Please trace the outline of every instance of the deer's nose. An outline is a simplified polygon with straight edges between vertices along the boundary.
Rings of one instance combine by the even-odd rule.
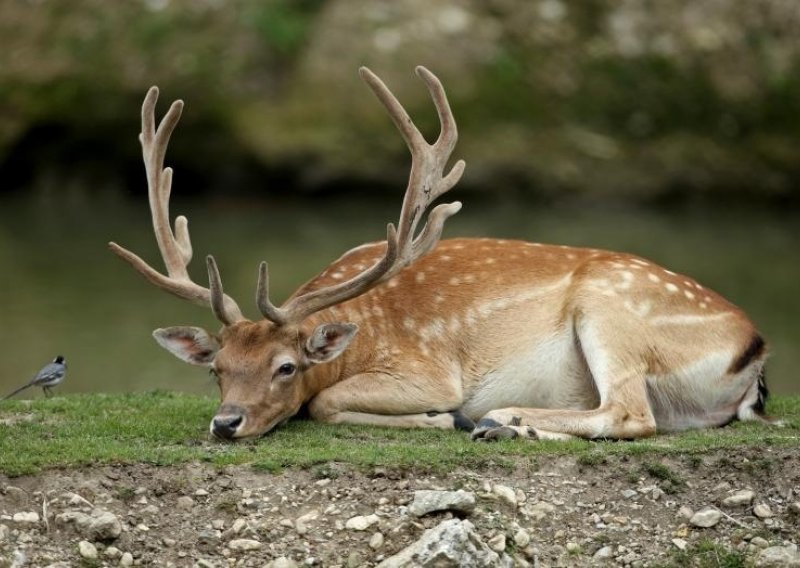
[[[214,417],[212,421],[210,430],[214,436],[225,439],[230,439],[234,438],[237,431],[244,424],[244,415],[241,413],[225,413]]]

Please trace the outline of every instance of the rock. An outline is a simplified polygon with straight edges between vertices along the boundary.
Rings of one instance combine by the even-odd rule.
[[[774,516],[774,515],[770,508],[767,504],[761,503],[753,506],[753,514],[757,517],[761,519],[769,518]]]
[[[505,553],[499,554],[491,549],[482,541],[471,523],[465,520],[452,519],[443,522],[431,529],[425,531],[420,539],[397,554],[385,560],[378,565],[379,568],[403,568],[420,567],[424,568],[445,567],[478,568],[513,567],[513,560]]]
[[[118,518],[112,513],[108,511],[96,510],[92,513],[88,527],[88,533],[93,539],[103,541],[113,540],[119,537],[122,531],[122,525]]]
[[[710,507],[706,507],[693,515],[689,521],[691,525],[703,528],[709,528],[715,526],[720,520],[722,516],[722,513],[716,509]]]
[[[505,534],[501,533],[489,539],[488,544],[489,548],[496,552],[501,553],[505,551],[506,545],[506,538]]]
[[[191,510],[194,506],[195,502],[191,497],[187,496],[180,496],[176,501],[176,507],[181,510]]]
[[[800,515],[800,501],[795,501],[797,502],[792,502],[789,506],[789,511],[794,514],[796,515]]]
[[[129,567],[133,565],[134,561],[132,554],[128,552],[122,554],[120,560],[119,565],[123,567]]]
[[[366,516],[357,516],[350,519],[346,522],[345,527],[351,530],[362,531],[366,530],[371,526],[379,521],[379,517],[374,514]]]
[[[727,497],[722,501],[722,505],[728,507],[736,507],[749,506],[755,495],[752,490],[740,490]]]
[[[769,547],[769,541],[761,537],[756,536],[756,537],[751,538],[750,543],[758,548],[764,549]]]
[[[415,492],[413,501],[409,507],[409,512],[415,516],[420,517],[432,512],[449,510],[468,514],[472,512],[476,505],[476,496],[472,493],[461,490],[455,491],[444,491],[420,490]]]
[[[318,518],[319,514],[318,510],[313,510],[299,517],[295,520],[294,527],[298,534],[302,535],[307,533],[309,529],[309,523],[314,520]]]
[[[228,542],[227,546],[230,550],[239,551],[248,551],[257,550],[262,548],[262,543],[256,540],[250,539],[235,539]]]
[[[678,515],[683,518],[687,520],[691,519],[693,517],[694,513],[694,512],[690,507],[686,506],[681,506],[678,511]]]
[[[122,531],[122,525],[118,518],[111,512],[99,509],[96,509],[89,515],[79,511],[67,511],[56,516],[56,522],[65,525],[70,525],[74,526],[79,534],[85,537],[93,540],[108,541],[113,540],[119,537]]]
[[[800,567],[800,554],[796,545],[788,546],[775,546],[767,548],[761,551],[756,558],[755,565],[758,568],[795,568]]]
[[[297,568],[298,565],[292,560],[284,556],[282,556],[268,563],[264,568]]]
[[[638,492],[632,489],[626,489],[621,492],[622,496],[626,499],[633,499],[638,496]]]
[[[510,487],[503,485],[496,485],[492,487],[492,493],[499,497],[500,499],[513,507],[516,507],[518,502],[515,490]]]
[[[5,486],[5,499],[8,504],[22,507],[28,503],[28,496],[27,492],[20,488],[13,486]]]
[[[34,512],[20,512],[14,514],[12,518],[14,523],[26,525],[39,523],[40,519],[38,513]]]
[[[107,546],[103,552],[104,555],[110,558],[117,558],[121,556],[122,552],[117,548],[113,546]]]
[[[0,544],[4,543],[5,542],[9,539],[10,534],[10,530],[8,526],[4,524],[0,524]]]
[[[527,513],[537,521],[541,520],[555,511],[555,506],[545,501],[541,501],[527,508]]]
[[[85,540],[81,540],[78,544],[78,550],[81,557],[88,560],[94,560],[98,558],[98,552],[95,546],[91,543]]]
[[[576,554],[580,552],[581,548],[579,544],[574,542],[568,542],[565,547],[568,553],[572,554]]]
[[[673,538],[671,542],[672,542],[675,547],[682,551],[686,550],[688,544],[686,540],[679,538]]]
[[[527,547],[530,542],[530,536],[528,532],[524,529],[520,529],[514,534],[513,539],[515,544],[519,549],[523,549]]]
[[[610,546],[604,546],[595,552],[593,556],[593,560],[600,562],[611,560],[613,556],[613,548]]]
[[[384,543],[384,538],[382,533],[376,531],[370,539],[369,544],[370,548],[376,550],[382,547]]]

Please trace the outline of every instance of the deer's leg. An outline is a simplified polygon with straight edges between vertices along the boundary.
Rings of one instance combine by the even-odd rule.
[[[462,403],[460,387],[455,380],[438,381],[416,378],[410,380],[379,373],[362,373],[354,376],[321,391],[309,404],[310,415],[315,419],[323,422],[373,425],[395,427],[428,427],[444,429],[459,429],[471,431],[475,424],[459,410]]]
[[[646,380],[646,362],[637,355],[640,351],[620,342],[615,335],[598,333],[599,328],[587,324],[579,327],[580,345],[600,397],[600,404],[596,409],[584,410],[512,407],[493,410],[487,413],[478,423],[472,435],[473,439],[489,439],[521,437],[540,439],[561,439],[575,437],[591,439],[600,438],[629,439],[655,435],[656,423],[648,398]]]

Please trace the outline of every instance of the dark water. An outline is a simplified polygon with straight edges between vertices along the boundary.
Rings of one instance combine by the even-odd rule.
[[[218,323],[208,311],[154,289],[106,249],[106,242],[112,239],[136,251],[161,269],[143,196],[131,202],[120,201],[116,193],[60,188],[35,195],[0,198],[0,345],[4,354],[0,368],[0,394],[29,379],[38,368],[59,353],[68,357],[69,377],[61,392],[124,391],[161,388],[214,394],[215,388],[203,370],[185,365],[157,346],[149,335],[155,327],[188,323],[215,329]],[[769,366],[770,387],[776,393],[800,393],[797,371],[800,366],[800,284],[800,214],[705,208],[691,211],[603,210],[586,206],[554,209],[520,202],[468,198],[463,209],[448,225],[446,236],[492,236],[623,250],[639,254],[678,272],[690,274],[747,310],[770,342],[773,354]],[[175,213],[188,213],[195,251],[193,270],[196,281],[205,282],[202,258],[209,252],[217,256],[226,288],[246,312],[255,318],[254,295],[258,261],[270,261],[273,300],[280,300],[351,246],[383,237],[386,222],[395,219],[398,206],[393,201],[361,198],[336,200],[310,199],[299,201],[202,201],[172,205]]]

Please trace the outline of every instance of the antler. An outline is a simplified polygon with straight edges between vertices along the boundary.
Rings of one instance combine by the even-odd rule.
[[[365,66],[359,70],[361,76],[385,107],[411,152],[412,166],[397,228],[391,222],[387,228],[387,247],[384,256],[370,268],[343,283],[310,292],[292,299],[280,308],[273,305],[268,298],[268,270],[266,262],[260,265],[257,295],[257,306],[265,318],[277,324],[301,321],[313,313],[361,295],[381,282],[385,281],[432,250],[439,242],[445,221],[461,209],[460,202],[439,205],[431,211],[427,222],[416,237],[417,226],[424,212],[432,202],[454,186],[464,173],[465,161],[459,160],[445,176],[444,169],[457,142],[457,127],[443,88],[438,77],[420,65],[415,72],[426,84],[436,107],[441,125],[440,135],[434,144],[428,144],[400,103],[381,80]]]
[[[142,108],[142,130],[140,138],[148,185],[148,192],[154,232],[168,275],[164,275],[154,269],[137,255],[113,242],[109,242],[109,249],[130,264],[151,283],[177,296],[207,307],[211,307],[219,320],[226,326],[245,318],[234,300],[223,293],[218,270],[212,256],[207,257],[210,288],[203,287],[193,282],[188,274],[187,267],[192,257],[192,248],[188,228],[188,219],[184,216],[178,216],[175,221],[174,234],[169,222],[169,202],[173,170],[164,166],[164,158],[170,137],[180,118],[183,107],[182,100],[174,101],[156,130],[155,123],[155,108],[159,92],[157,87],[152,87],[147,93]]]

